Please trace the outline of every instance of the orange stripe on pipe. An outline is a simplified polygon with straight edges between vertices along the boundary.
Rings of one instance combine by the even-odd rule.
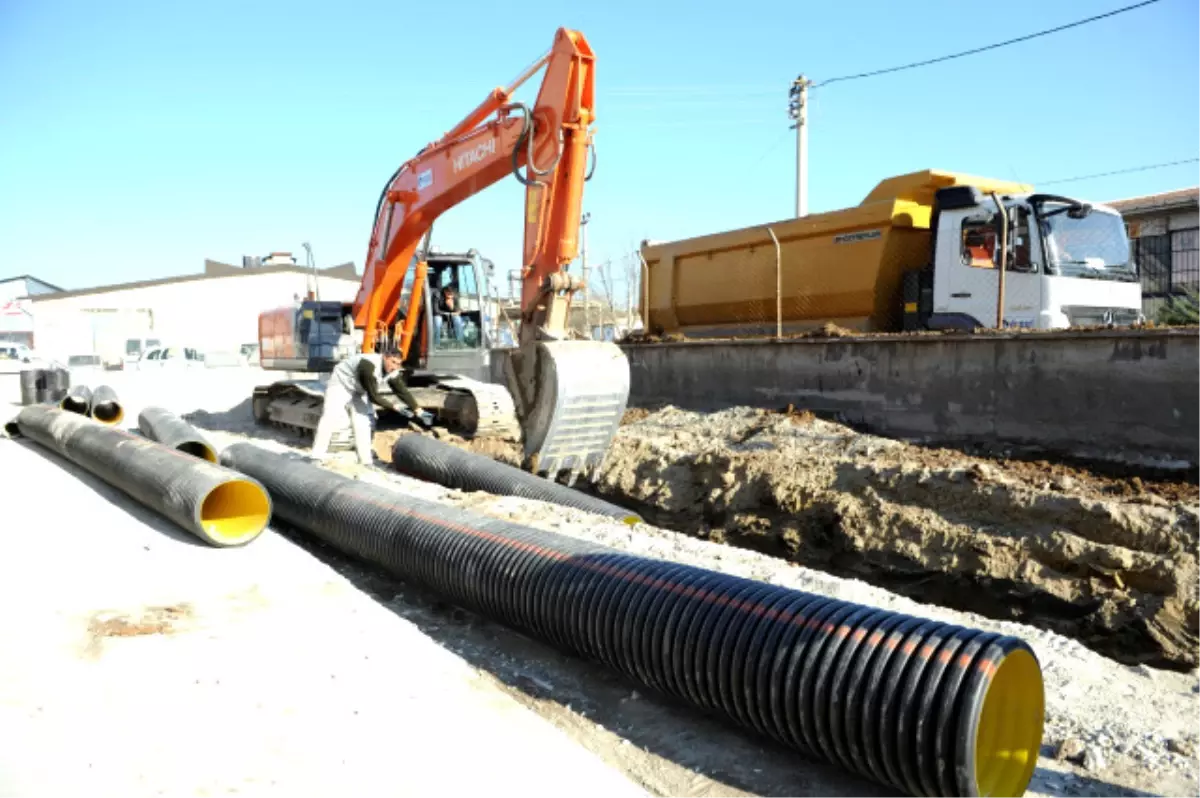
[[[578,564],[580,568],[649,587],[655,590],[665,590],[687,599],[696,598],[701,601],[719,606],[732,606],[735,610],[774,620],[782,616],[784,612],[771,609],[760,602],[734,600],[723,594],[715,594],[706,589],[698,589],[661,578],[650,579],[639,574],[630,573],[635,566],[619,568],[609,565],[583,562]],[[505,546],[532,553],[556,562],[568,561],[572,556],[532,544],[519,542],[496,534],[426,515],[398,504],[368,498],[364,499],[368,504],[424,521],[435,526],[480,538]],[[850,628],[844,625],[837,627],[828,622],[823,624],[802,614],[797,614],[790,622],[801,628],[818,629],[844,637],[850,633]],[[875,647],[883,638],[883,633],[876,631],[866,643]],[[904,655],[912,655],[917,643],[907,643],[903,648]],[[980,666],[987,674],[995,671],[995,665],[983,662]],[[889,637],[884,646],[893,651],[899,643]],[[856,642],[861,642],[866,630],[855,629]],[[920,654],[927,659],[932,653],[932,648],[926,645]],[[122,432],[132,439],[137,436]],[[180,457],[191,457],[180,453]]]

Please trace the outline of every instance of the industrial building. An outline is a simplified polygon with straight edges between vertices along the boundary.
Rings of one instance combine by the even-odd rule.
[[[273,254],[268,260],[245,259],[242,267],[206,259],[203,273],[30,296],[27,305],[32,318],[34,346],[39,355],[63,362],[80,362],[84,357],[110,365],[136,360],[147,347],[159,345],[193,348],[199,352],[237,352],[241,346],[258,342],[257,321],[261,311],[293,303],[313,289],[314,279],[321,300],[352,301],[361,281],[352,263],[316,270],[295,264],[294,259]]]

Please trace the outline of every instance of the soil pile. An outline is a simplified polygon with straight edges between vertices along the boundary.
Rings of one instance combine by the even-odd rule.
[[[599,493],[642,512],[651,523],[781,556],[806,566],[882,585],[915,599],[1036,625],[1072,637],[1118,661],[1188,669],[1197,665],[1197,487],[1184,481],[1158,483],[1099,476],[1058,464],[987,460],[944,449],[931,449],[859,433],[804,413],[782,413],[740,408],[705,415],[668,407],[625,424],[612,446],[598,483]]]

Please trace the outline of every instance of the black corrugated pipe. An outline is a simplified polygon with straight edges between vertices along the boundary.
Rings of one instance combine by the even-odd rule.
[[[812,757],[824,759],[913,795],[1021,795],[1032,776],[1043,735],[1044,691],[1040,665],[1029,645],[1018,638],[927,620],[679,564],[634,556],[594,544],[433,503],[358,481],[242,443],[223,450],[221,462],[261,481],[272,494],[276,516],[353,556],[375,564],[446,599],[572,653],[601,661],[641,683],[773,738]]]
[[[37,392],[39,388],[39,382],[43,382],[42,388],[44,384],[43,370],[37,369],[25,369],[20,372],[19,379],[21,395],[21,404],[25,406],[31,405],[37,403]]]
[[[34,405],[23,409],[5,429],[27,437],[62,456],[216,547],[240,546],[256,538],[267,525],[271,512],[271,500],[262,485],[246,476],[182,453],[141,437],[50,406]]]
[[[150,407],[143,409],[138,418],[139,430],[147,437],[173,449],[213,463],[218,462],[215,449],[195,428],[172,413],[160,407]]]
[[[85,385],[80,384],[72,387],[65,398],[61,402],[59,406],[63,410],[89,417],[92,403],[92,394],[89,388]]]
[[[41,403],[50,403],[57,404],[66,396],[70,383],[70,375],[68,371],[61,369],[27,369],[21,371],[19,379],[20,383],[22,405],[29,405]]]
[[[120,424],[124,418],[124,410],[115,392],[109,385],[99,385],[92,392],[91,417],[101,423],[109,426]]]
[[[637,514],[624,508],[514,467],[418,434],[407,434],[397,439],[392,450],[392,464],[401,473],[458,490],[481,491],[498,495],[509,495],[550,502],[616,518],[628,524],[639,523],[642,519]]]
[[[70,372],[60,368],[52,368],[44,371],[45,388],[38,391],[38,399],[39,403],[59,404],[68,393],[70,385]]]

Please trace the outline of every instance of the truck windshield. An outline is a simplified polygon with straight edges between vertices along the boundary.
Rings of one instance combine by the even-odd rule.
[[[1066,210],[1066,206],[1056,203],[1045,203],[1040,208],[1040,226],[1050,269],[1055,273],[1065,276],[1133,281],[1138,279],[1130,257],[1130,247],[1122,219],[1119,215],[1095,209],[1082,218],[1073,218]]]

